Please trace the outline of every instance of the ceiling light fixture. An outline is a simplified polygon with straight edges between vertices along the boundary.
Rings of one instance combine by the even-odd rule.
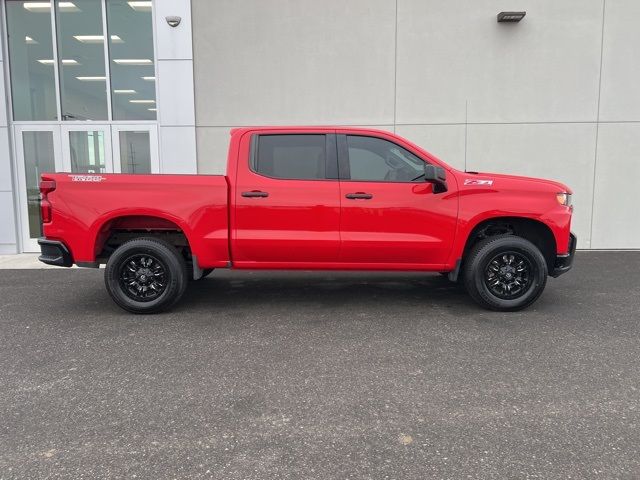
[[[145,76],[141,77],[143,80],[148,81],[155,81],[156,79],[156,77],[154,76]]]
[[[37,44],[40,42],[35,41],[32,37],[28,36],[25,36],[25,43],[30,44]]]
[[[157,110],[157,108],[148,108],[147,110],[149,111],[156,112]]]
[[[51,5],[50,2],[26,2],[23,4],[23,8],[29,11],[34,12],[41,12],[50,10]],[[71,2],[58,2],[57,6],[59,10],[69,12],[77,12],[81,10],[73,3]]]
[[[78,41],[84,43],[104,43],[104,35],[74,35],[73,37]],[[125,43],[118,35],[111,35],[110,38],[112,43]]]
[[[519,22],[523,19],[526,14],[526,11],[521,11],[517,12],[501,12],[497,14],[497,22],[502,23],[515,23]]]
[[[63,65],[79,65],[79,63],[74,59],[63,59],[62,62]],[[42,64],[49,65],[53,65],[55,60],[51,59],[41,59],[37,61]]]
[[[105,40],[103,35],[74,35],[73,37],[78,41],[82,42],[83,43],[101,43]]]
[[[129,6],[136,11],[145,12],[150,12],[152,8],[152,1],[128,1]]]
[[[75,78],[81,81],[106,81],[106,77],[104,76],[78,76]]]
[[[50,2],[26,2],[23,4],[23,8],[30,11],[49,10],[51,5],[50,6]]]
[[[128,101],[131,103],[140,104],[155,104],[155,100],[139,99],[133,99]]]
[[[137,93],[136,90],[130,89],[114,89],[113,92],[117,94],[133,94]]]
[[[117,64],[124,65],[150,65],[153,63],[152,60],[148,59],[114,59],[113,62]]]

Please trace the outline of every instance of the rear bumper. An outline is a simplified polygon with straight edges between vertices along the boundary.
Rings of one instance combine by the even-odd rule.
[[[64,243],[56,240],[49,240],[45,238],[39,238],[38,243],[40,246],[42,254],[38,258],[38,260],[46,264],[65,267],[71,267],[73,264],[73,260],[70,252]]]
[[[569,253],[561,255],[557,255],[554,268],[550,274],[554,278],[559,276],[565,273],[571,269],[574,259],[577,241],[577,237],[571,232],[569,242]]]

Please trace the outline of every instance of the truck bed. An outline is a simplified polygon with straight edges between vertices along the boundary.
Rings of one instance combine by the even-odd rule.
[[[56,173],[43,175],[43,180],[55,180],[55,189],[46,195],[52,206],[52,221],[43,225],[47,240],[64,239],[74,263],[93,263],[100,254],[110,233],[114,231],[143,231],[148,229],[184,232],[194,256],[202,267],[211,268],[226,266],[230,259],[228,243],[229,228],[228,195],[229,188],[227,178],[221,175],[166,175],[84,174]]]

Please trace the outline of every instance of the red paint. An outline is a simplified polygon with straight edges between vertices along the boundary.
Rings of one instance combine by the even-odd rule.
[[[93,262],[112,229],[182,230],[201,268],[227,266],[231,260],[235,268],[303,269],[370,269],[444,271],[453,269],[473,228],[483,221],[494,217],[522,217],[539,221],[550,229],[556,241],[558,255],[567,253],[572,209],[558,204],[555,194],[572,190],[559,182],[506,175],[465,173],[452,168],[414,144],[390,133],[366,129],[323,127],[268,127],[234,129],[231,136],[227,176],[189,175],[119,175],[74,176],[66,173],[44,174],[43,181],[55,181],[55,189],[45,194],[51,210],[51,221],[43,224],[47,239],[63,241],[68,247],[75,262]],[[252,172],[249,167],[250,140],[253,133],[330,133],[368,135],[393,141],[429,163],[446,168],[448,188],[446,193],[434,193],[430,183],[365,182],[333,180],[286,180],[270,178]],[[369,200],[345,199],[347,193],[363,193],[373,195]],[[243,197],[241,192],[268,192],[268,197]]]

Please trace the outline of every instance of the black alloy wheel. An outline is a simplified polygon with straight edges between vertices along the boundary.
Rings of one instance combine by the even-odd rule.
[[[506,299],[515,299],[523,295],[531,285],[531,279],[533,267],[530,260],[526,256],[514,251],[507,251],[498,254],[491,258],[485,270],[484,282],[489,291],[499,298]]]
[[[147,313],[155,313],[169,309],[180,299],[184,292],[188,283],[188,278],[185,260],[179,250],[173,245],[162,239],[150,237],[142,237],[125,242],[116,249],[110,257],[105,268],[105,283],[108,292],[116,304],[127,311],[140,314]]]
[[[545,288],[548,272],[547,263],[539,248],[527,239],[514,235],[506,234],[485,238],[473,246],[463,259],[463,282],[468,293],[476,302],[487,309],[499,311],[514,311],[523,309],[537,300]]]
[[[142,302],[147,302],[156,299],[166,290],[167,284],[167,280],[166,265],[151,254],[134,254],[129,257],[121,264],[120,271],[120,285],[122,289],[128,296],[134,300]]]

